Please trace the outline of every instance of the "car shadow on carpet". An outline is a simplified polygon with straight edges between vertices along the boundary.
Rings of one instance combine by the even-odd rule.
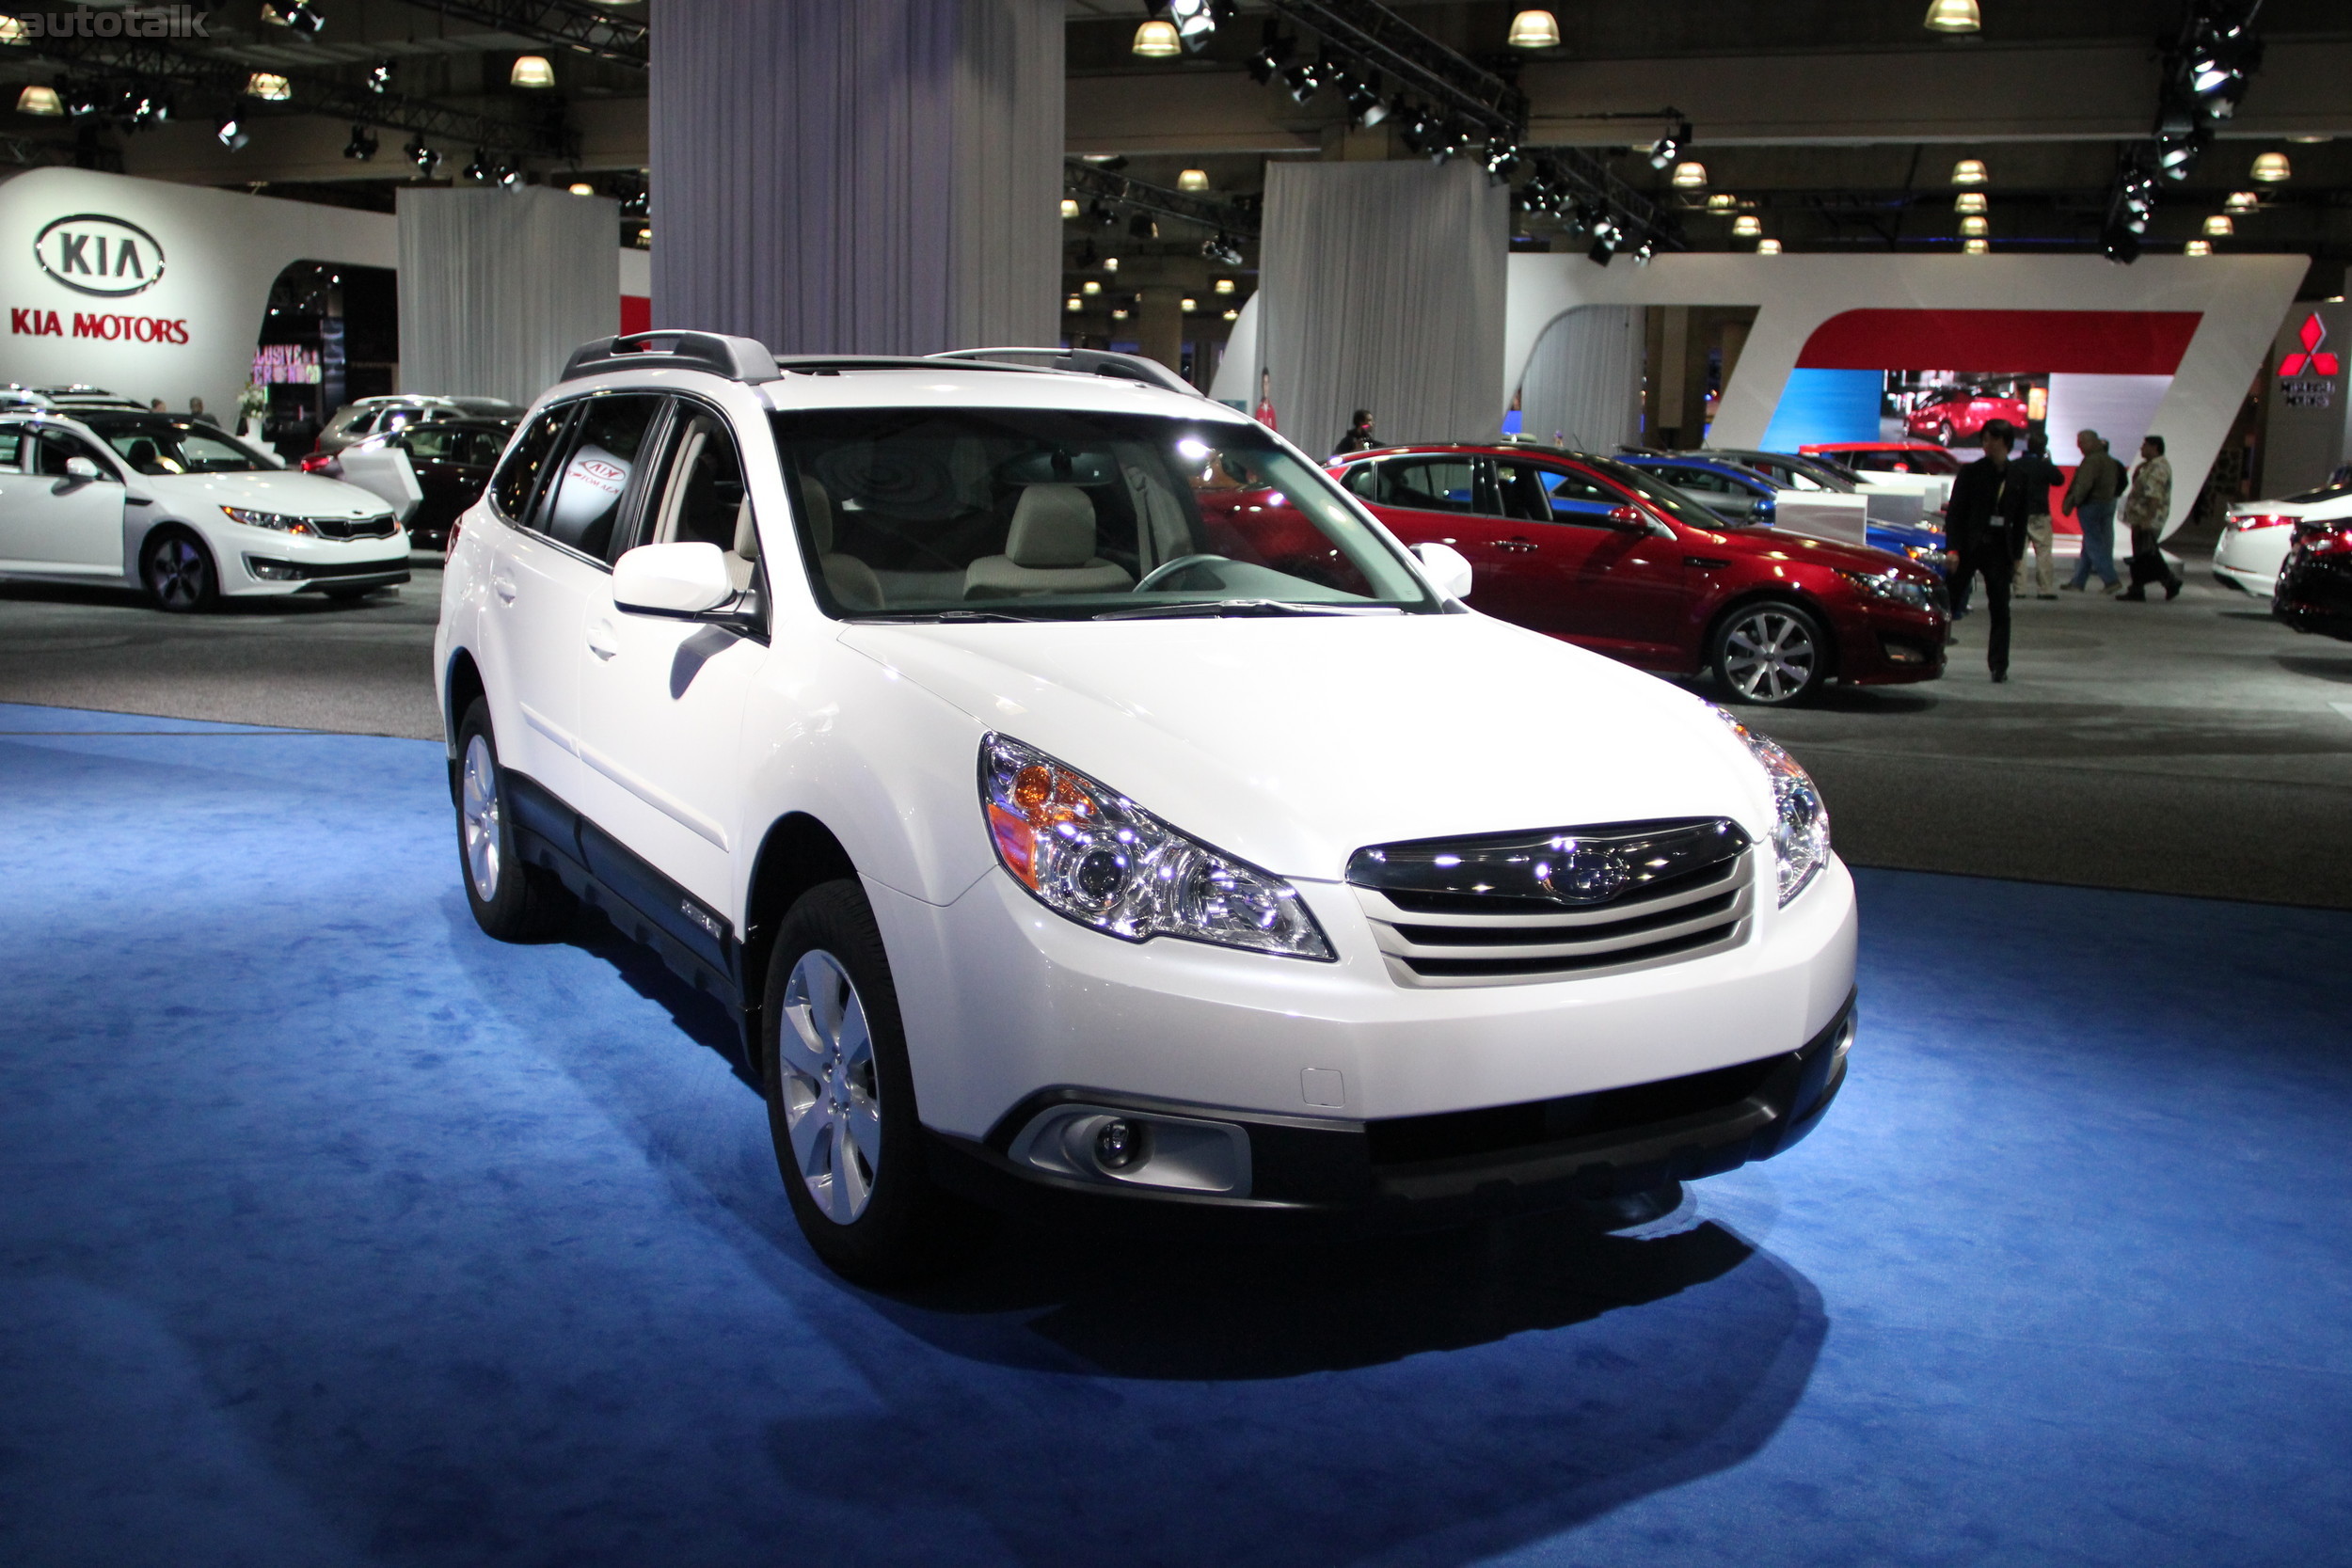
[[[686,1102],[582,1037],[541,1037],[738,1246],[784,1309],[817,1327],[866,1386],[854,1411],[781,1403],[766,1437],[777,1486],[867,1524],[848,1539],[826,1533],[828,1562],[1216,1562],[1248,1567],[1468,1562],[1549,1537],[1632,1499],[1739,1465],[1770,1441],[1804,1392],[1826,1336],[1826,1312],[1810,1280],[1688,1201],[1655,1224],[1612,1233],[1627,1217],[1582,1210],[1425,1235],[1277,1246],[994,1227],[965,1269],[923,1288],[883,1295],[846,1285],[817,1263],[793,1227],[727,1013],[593,917],[564,940],[666,1013],[681,1035],[727,1060],[724,1100]],[[550,1009],[516,991],[518,1011],[544,1019]],[[714,1114],[732,1132],[700,1136]]]

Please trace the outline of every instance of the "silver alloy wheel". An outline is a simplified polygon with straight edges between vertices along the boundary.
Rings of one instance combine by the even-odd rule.
[[[1804,689],[1812,680],[1820,654],[1805,623],[1788,610],[1765,605],[1742,613],[1727,629],[1724,638],[1724,674],[1733,690],[1747,700],[1767,704],[1783,703]]]
[[[149,555],[149,583],[162,603],[177,608],[193,608],[202,595],[205,563],[201,551],[188,539],[175,535],[161,542]]]
[[[882,1153],[881,1107],[872,1042],[864,1007],[850,977],[837,958],[823,949],[812,949],[798,959],[785,989],[778,1038],[780,1089],[789,1141],[802,1180],[819,1209],[835,1223],[848,1226],[863,1213],[870,1200]]]
[[[486,736],[477,734],[469,740],[461,778],[461,832],[468,874],[478,900],[486,905],[497,897],[501,868],[500,834],[501,819],[495,764]]]

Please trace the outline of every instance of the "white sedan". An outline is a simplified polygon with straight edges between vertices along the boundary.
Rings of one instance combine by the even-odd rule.
[[[143,589],[160,608],[177,612],[208,609],[222,595],[316,594],[347,598],[407,580],[409,545],[399,522],[377,496],[339,481],[278,467],[273,459],[213,426],[181,416],[128,411],[12,410],[0,417],[0,578],[127,584]]]
[[[2273,598],[2278,576],[2294,539],[2296,523],[2352,518],[2352,481],[2340,481],[2283,499],[2249,502],[2233,507],[2212,557],[2216,579],[2265,600]]]

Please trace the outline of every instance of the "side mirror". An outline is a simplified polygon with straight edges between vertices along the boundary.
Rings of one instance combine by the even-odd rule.
[[[73,456],[67,459],[65,467],[66,477],[78,482],[92,482],[103,480],[106,476],[93,460],[83,456]]]
[[[625,552],[614,564],[612,593],[615,608],[627,612],[679,619],[694,619],[721,608],[736,596],[720,547],[705,541],[643,545]]]
[[[1771,526],[1776,517],[1776,504],[1772,497],[1760,497],[1753,501],[1751,511],[1753,518],[1761,526]]]
[[[1606,515],[1606,520],[1613,526],[1631,528],[1645,528],[1647,520],[1644,513],[1636,507],[1629,504],[1619,504],[1612,508]]]
[[[1456,549],[1445,544],[1430,542],[1411,546],[1432,585],[1444,596],[1455,599],[1467,598],[1471,592],[1472,569],[1470,562]]]

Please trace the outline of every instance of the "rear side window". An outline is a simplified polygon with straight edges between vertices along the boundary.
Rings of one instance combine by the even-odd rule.
[[[1368,499],[1378,504],[1424,511],[1468,514],[1475,510],[1475,469],[1471,460],[1458,458],[1392,460],[1376,465],[1376,478]]]
[[[573,410],[569,404],[548,409],[532,420],[492,481],[489,491],[493,502],[507,519],[525,523],[541,473]]]
[[[537,525],[554,540],[599,559],[611,559],[617,524],[640,466],[647,436],[664,400],[653,395],[612,395],[589,399],[584,404],[548,501]]]
[[[23,445],[23,432],[19,427],[0,428],[0,467],[13,468],[17,467]]]

